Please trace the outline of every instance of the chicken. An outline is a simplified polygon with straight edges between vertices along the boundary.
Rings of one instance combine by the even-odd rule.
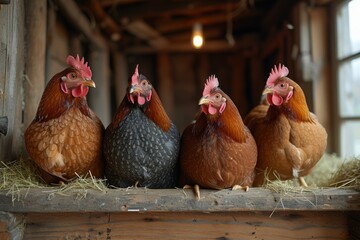
[[[105,166],[105,174],[108,180],[109,185],[124,188],[134,186],[153,188],[170,188],[175,187],[178,173],[178,160],[180,136],[176,127],[171,121],[166,113],[158,96],[154,88],[149,81],[144,75],[139,74],[137,65],[134,73],[129,80],[129,85],[125,96],[110,124],[105,131],[104,144],[104,152],[106,161]]]
[[[269,105],[261,104],[254,108],[246,117],[244,121],[251,131],[256,141],[258,148],[258,160],[256,168],[257,174],[254,183],[255,187],[263,185],[265,179],[273,180],[278,179],[285,180],[294,178],[299,180],[300,186],[306,187],[307,185],[302,176],[306,176],[319,160],[324,153],[327,143],[327,134],[325,129],[318,121],[314,114],[309,112],[304,93],[299,85],[287,77],[289,71],[283,64],[273,68],[267,81],[263,94],[266,94]]]
[[[234,188],[243,188],[247,190],[252,184],[254,179],[255,173],[254,169],[257,161],[257,147],[254,139],[247,127],[244,124],[237,108],[230,98],[219,87],[218,79],[214,76],[210,76],[207,80],[204,88],[202,97],[199,102],[201,106],[201,111],[194,122],[187,127],[182,134],[180,155],[179,159],[180,163],[180,177],[179,182],[180,186],[194,185],[196,197],[200,199],[199,187],[215,189]]]
[[[99,178],[103,177],[104,163],[102,151],[102,143],[104,130],[104,126],[92,110],[88,107],[86,97],[90,87],[95,87],[95,83],[91,79],[92,73],[90,68],[83,58],[68,56],[67,61],[69,67],[53,76],[47,85],[43,93],[35,118],[28,127],[25,132],[25,143],[28,154],[40,169],[40,173],[45,182],[50,183],[68,182],[79,176],[91,175]]]

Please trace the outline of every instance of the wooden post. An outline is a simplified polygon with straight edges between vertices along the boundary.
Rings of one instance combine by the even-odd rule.
[[[24,71],[25,58],[24,57],[24,34],[25,28],[23,24],[25,15],[24,10],[24,1],[11,1],[9,5],[2,6],[0,13],[0,70],[0,117],[7,117],[8,122],[7,135],[5,136],[0,134],[0,161],[9,162],[17,159],[22,151],[23,144],[22,125],[22,109],[23,95],[22,90]]]
[[[47,7],[47,0],[38,0],[36,1],[25,1],[25,8],[26,38],[26,47],[27,45],[25,60],[25,73],[26,77],[25,86],[25,98],[24,121],[24,125],[27,126],[34,118],[45,84],[45,59],[46,39]]]
[[[114,74],[113,79],[114,77],[116,96],[116,108],[119,106],[125,95],[128,82],[129,75],[128,70],[128,66],[126,61],[125,54],[124,54],[120,52],[114,52],[116,53],[112,54]]]
[[[173,114],[174,104],[174,96],[173,83],[171,75],[171,70],[170,61],[168,53],[166,53],[162,52],[157,55],[157,70],[159,79],[158,80],[159,84],[158,85],[158,92],[164,107],[169,117],[172,119],[174,118]]]
[[[110,103],[110,86],[109,63],[109,52],[105,49],[101,50],[94,50],[90,55],[89,64],[93,73],[92,78],[96,84],[96,89],[90,89],[88,101],[90,106],[101,120],[106,128],[108,124],[109,124],[111,120]]]
[[[327,18],[328,20],[326,8],[317,8],[310,11],[311,35],[311,44],[313,63],[313,67],[315,70],[313,79],[314,111],[318,118],[320,123],[324,126],[327,131],[329,135],[328,140],[332,140],[331,123],[332,118],[330,117],[331,105],[330,103],[332,94],[328,94],[331,92],[330,88],[331,84],[330,69],[328,50],[327,41],[329,34],[326,26],[328,25]],[[328,151],[331,152],[335,150],[333,141],[328,143]]]
[[[233,101],[237,107],[242,117],[245,117],[245,114],[248,109],[249,102],[247,99],[246,86],[247,82],[246,84],[247,79],[245,79],[244,74],[245,70],[244,66],[245,62],[243,57],[242,56],[238,51],[236,54],[233,54],[229,56],[232,68],[231,81],[230,85],[231,87],[231,97]]]

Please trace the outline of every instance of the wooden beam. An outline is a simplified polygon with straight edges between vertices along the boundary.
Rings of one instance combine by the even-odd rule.
[[[220,190],[209,190],[201,189],[201,200],[196,200],[192,189],[185,190],[181,189],[150,189],[142,188],[120,189],[107,189],[106,192],[89,189],[73,189],[66,192],[50,188],[42,189],[25,189],[16,191],[15,196],[10,195],[8,190],[4,190],[0,191],[0,211],[5,211],[17,213],[32,212],[44,213],[89,212],[170,212],[174,211],[181,212],[226,212],[249,211],[268,211],[268,212],[289,210],[296,211],[360,211],[360,193],[354,190],[340,189],[317,189],[307,192],[289,192],[285,194],[279,194],[263,188],[252,188],[247,192],[242,191]]]
[[[241,40],[237,41],[235,45],[231,47],[226,40],[212,40],[208,41],[205,39],[204,45],[199,49],[195,49],[192,45],[190,41],[184,43],[180,43],[168,44],[163,46],[157,50],[148,46],[140,45],[129,47],[125,49],[125,52],[134,54],[139,53],[147,54],[148,53],[155,53],[160,50],[162,51],[175,52],[229,52],[239,50],[246,50],[247,46],[243,46]]]
[[[125,54],[120,52],[116,52],[112,54],[113,64],[113,77],[115,85],[116,106],[116,107],[115,111],[122,101],[126,93],[126,87],[127,89],[129,75],[128,70],[128,65],[127,63]]]
[[[26,222],[24,239],[157,239],[161,240],[170,239],[264,239],[286,240],[291,239],[334,239],[338,240],[359,239],[359,221],[352,223],[347,222],[349,214],[342,212],[297,212],[278,212],[269,217],[271,213],[264,212],[200,213],[178,212],[156,213],[56,213],[49,214],[41,213],[14,214],[18,218],[23,218]],[[354,211],[353,215],[359,214]]]
[[[158,80],[158,92],[165,110],[170,118],[170,119],[174,119],[174,113],[173,115],[174,107],[174,92],[173,83],[172,72],[169,54],[164,52],[161,52],[157,54],[157,75],[159,79]]]
[[[102,29],[109,35],[112,41],[116,42],[120,40],[121,38],[121,32],[120,28],[116,22],[109,16],[108,16],[101,5],[98,0],[90,0],[89,5],[90,10],[91,10],[94,15],[96,20],[99,24]]]
[[[202,12],[207,9],[215,7],[219,9],[224,8],[220,6],[227,6],[227,2],[224,2],[216,0],[208,0],[206,1],[173,1],[170,3],[165,3],[161,1],[146,1],[142,3],[137,4],[121,5],[117,8],[117,14],[122,17],[130,19],[137,19],[152,18],[162,16],[170,16],[176,14],[197,14]]]
[[[106,7],[110,7],[116,5],[124,5],[131,4],[139,2],[141,2],[144,0],[101,0],[101,2],[100,2],[102,6]]]
[[[186,29],[191,29],[191,31],[194,24],[195,23],[200,23],[204,25],[216,24],[217,23],[224,22],[227,20],[227,16],[225,12],[223,13],[219,13],[206,16],[190,18],[182,19],[179,20],[160,23],[158,24],[157,29],[162,33],[174,32]]]
[[[74,27],[84,34],[87,40],[88,40],[95,46],[92,46],[103,50],[108,48],[106,41],[99,32],[94,29],[89,21],[82,12],[74,1],[62,0],[54,0],[54,3],[56,3],[60,10],[62,15],[66,18],[68,22],[72,24],[72,27]]]
[[[101,120],[105,127],[107,127],[111,121],[111,112],[110,108],[111,104],[110,93],[110,76],[109,61],[110,57],[108,51],[94,49],[91,53],[90,56],[89,64],[91,67],[93,75],[92,78],[96,84],[96,89],[89,89],[88,99],[89,105],[94,111]]]
[[[27,79],[24,83],[25,106],[24,111],[24,124],[26,127],[31,123],[35,116],[45,85],[45,56],[46,44],[47,12],[47,0],[39,0],[37,1],[26,1],[25,4],[26,43],[27,49],[26,47],[25,64],[25,74]]]
[[[151,27],[143,21],[139,20],[136,20],[125,25],[124,28],[129,32],[139,38],[147,41],[149,45],[156,49],[160,49],[167,45],[169,43],[168,42],[158,31]]]

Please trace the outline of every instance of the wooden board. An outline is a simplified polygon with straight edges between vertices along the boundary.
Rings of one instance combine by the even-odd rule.
[[[86,189],[74,189],[67,192],[61,192],[55,193],[54,189],[49,188],[45,189],[20,190],[12,194],[7,191],[0,191],[0,211],[17,212],[120,212],[193,212],[224,212],[247,211],[275,211],[292,210],[296,211],[303,210],[332,211],[360,211],[360,195],[357,191],[333,189],[321,190],[315,190],[311,192],[279,194],[266,189],[258,188],[251,188],[248,192],[240,191],[222,190],[218,191],[214,190],[201,190],[201,200],[196,200],[193,194],[192,190],[174,189],[146,189],[142,188],[134,189],[110,189],[105,193],[96,190]]]
[[[82,213],[64,213],[48,214],[30,213],[25,215],[26,227],[24,234],[24,239],[280,239],[349,239],[349,234],[346,215],[340,212],[279,212],[269,217],[270,213],[266,212],[259,213],[251,212],[216,213],[188,213],[181,212],[177,213]]]
[[[0,135],[0,158],[2,161],[9,162],[18,157],[22,149],[23,144],[22,133],[22,111],[23,95],[21,90],[24,77],[24,7],[24,1],[12,1],[7,5],[1,5],[0,14],[0,99],[0,116],[8,116],[8,130],[6,136]]]

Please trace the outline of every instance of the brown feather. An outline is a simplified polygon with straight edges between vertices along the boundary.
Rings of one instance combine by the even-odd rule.
[[[222,114],[217,113],[213,115],[201,113],[196,120],[196,122],[191,124],[184,130],[181,141],[180,162],[181,170],[179,182],[180,186],[187,184],[197,184],[203,187],[218,189],[233,187],[234,185],[251,186],[254,178],[254,169],[256,164],[257,154],[256,144],[250,132],[244,124],[238,111],[235,105],[227,95],[221,92],[222,96],[226,98],[226,107]],[[222,91],[218,89],[215,91]]]
[[[166,114],[165,110],[162,105],[161,101],[154,88],[152,90],[152,97],[149,103],[146,107],[144,111],[146,116],[151,120],[165,132],[168,132],[171,126],[171,121],[167,114]]]
[[[171,126],[171,121],[167,114],[166,113],[158,96],[155,90],[156,89],[152,89],[152,96],[150,101],[144,107],[144,114],[152,121],[163,130],[163,131],[168,132]],[[117,111],[112,121],[109,126],[109,129],[113,129],[117,128],[119,124],[130,111],[131,108],[135,107],[128,99],[127,95],[124,96],[123,100],[119,106]]]
[[[45,182],[49,183],[55,183],[60,180],[65,181],[69,181],[77,177],[76,173],[81,176],[87,175],[91,171],[92,175],[96,177],[103,177],[103,162],[102,143],[104,127],[100,120],[88,106],[85,97],[79,97],[75,98],[70,94],[63,93],[60,87],[61,77],[72,71],[78,71],[73,68],[68,68],[63,71],[55,75],[49,82],[43,93],[35,118],[25,131],[25,143],[28,153],[32,160],[36,163]]]
[[[254,182],[255,187],[263,184],[265,177],[271,180],[279,178],[283,180],[301,177],[307,175],[319,160],[325,151],[327,140],[327,134],[325,130],[310,111],[309,111],[304,93],[298,84],[288,78],[283,78],[280,80],[285,80],[294,88],[292,97],[286,102],[279,106],[273,105],[268,106],[264,105],[258,105],[247,115],[244,121],[251,131],[257,143],[258,149],[257,175]]]
[[[75,98],[70,95],[72,94],[65,94],[60,90],[61,77],[72,71],[79,71],[74,68],[68,68],[63,71],[55,75],[49,82],[46,87],[44,91],[41,99],[39,105],[34,121],[39,122],[43,122],[48,121],[52,119],[58,118],[60,116],[72,106],[79,108],[82,113],[87,116],[91,116],[90,115],[89,109],[85,98]]]

